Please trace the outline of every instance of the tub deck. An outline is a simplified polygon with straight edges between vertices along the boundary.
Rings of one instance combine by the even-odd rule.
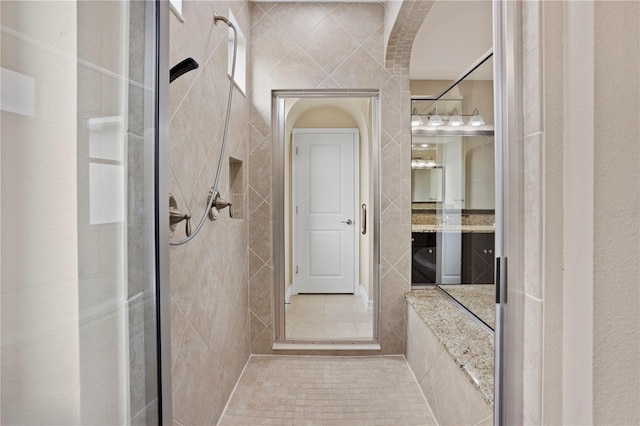
[[[438,290],[434,288],[428,289],[413,290],[405,295],[409,311],[413,310],[415,314],[414,321],[423,322],[445,352],[459,368],[488,406],[493,406],[494,394],[494,334],[486,331]],[[410,334],[420,329],[414,324],[408,324]],[[408,323],[414,314],[409,312]],[[411,354],[407,353],[407,357],[411,358]],[[413,336],[407,336],[410,341]],[[432,367],[427,365],[423,369]],[[434,346],[434,341],[429,345]]]

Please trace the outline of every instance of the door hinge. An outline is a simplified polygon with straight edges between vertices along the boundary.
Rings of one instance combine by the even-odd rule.
[[[296,206],[295,209],[295,213],[298,214],[298,206]]]
[[[295,150],[295,154],[298,155],[299,153],[298,147],[296,147]]]
[[[296,275],[298,272],[298,265],[296,265],[295,270]]]

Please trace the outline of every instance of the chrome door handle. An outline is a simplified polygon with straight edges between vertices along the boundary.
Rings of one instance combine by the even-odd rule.
[[[362,207],[362,235],[366,235],[367,231],[367,213],[366,204],[362,204],[361,209]]]
[[[341,221],[341,223],[344,223],[348,225],[352,225],[353,223],[354,222],[350,219],[349,219],[345,221]]]

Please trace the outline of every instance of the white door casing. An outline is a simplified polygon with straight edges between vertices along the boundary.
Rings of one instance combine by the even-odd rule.
[[[293,281],[294,293],[356,293],[358,284],[358,237],[359,169],[358,164],[359,134],[358,129],[293,129],[293,206]]]

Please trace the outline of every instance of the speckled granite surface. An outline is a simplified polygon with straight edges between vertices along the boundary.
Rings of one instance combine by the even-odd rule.
[[[494,341],[493,334],[488,333],[457,307],[438,290],[434,289],[414,290],[405,295],[407,302],[425,322],[454,361],[463,371],[488,404],[493,404],[494,394]]]
[[[495,285],[491,284],[464,284],[462,285],[440,285],[441,288],[472,312],[484,322],[493,329],[495,329]]]
[[[464,226],[475,225],[483,225],[492,226],[495,222],[495,214],[490,214],[463,213],[461,214],[456,214],[448,215],[449,224],[456,224]],[[435,225],[437,222],[437,216],[435,211],[429,212],[414,212],[412,214],[412,225]]]
[[[494,233],[496,228],[492,225],[436,225],[434,224],[418,225],[413,224],[412,227],[412,232],[432,233],[439,232],[451,232],[474,233]]]

